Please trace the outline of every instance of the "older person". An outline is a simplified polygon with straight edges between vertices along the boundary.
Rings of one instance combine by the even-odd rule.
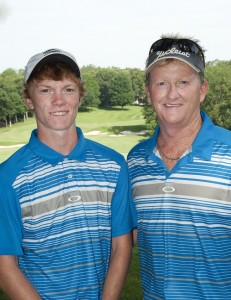
[[[164,36],[152,44],[146,63],[146,90],[147,100],[152,106],[157,115],[159,124],[152,137],[136,145],[129,153],[128,160],[132,183],[133,195],[137,213],[137,226],[141,276],[144,299],[188,300],[193,299],[199,300],[210,299],[231,299],[231,195],[230,191],[231,165],[231,132],[220,127],[214,125],[205,112],[201,111],[200,106],[204,100],[208,89],[208,84],[204,77],[205,64],[204,51],[197,40],[177,36]]]

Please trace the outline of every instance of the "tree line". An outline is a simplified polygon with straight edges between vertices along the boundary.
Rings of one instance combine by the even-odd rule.
[[[134,104],[139,105],[143,105],[143,114],[149,131],[152,132],[156,124],[156,120],[153,116],[153,112],[150,106],[146,105],[146,98],[144,90],[144,84],[145,78],[144,71],[136,68],[130,68],[122,69],[114,67],[106,68],[96,67],[92,65],[81,67],[82,76],[86,87],[86,94],[80,110],[90,110],[94,107],[109,109],[118,106],[122,109],[126,106]],[[218,60],[207,63],[205,76],[209,83],[209,90],[206,99],[202,105],[202,107],[209,115],[215,124],[231,129],[230,106],[231,108],[231,61],[221,61]],[[9,126],[13,123],[26,120],[31,114],[25,105],[21,97],[23,81],[23,76],[24,70],[16,70],[8,68],[0,74],[0,126]]]

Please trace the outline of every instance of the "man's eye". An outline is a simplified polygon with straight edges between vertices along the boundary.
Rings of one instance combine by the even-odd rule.
[[[156,85],[157,87],[162,88],[167,88],[169,86],[168,82],[164,81],[160,81],[162,82],[157,82]]]
[[[160,82],[158,83],[157,84],[157,85],[162,86],[166,85],[168,83],[164,82]]]
[[[63,93],[71,94],[74,93],[75,89],[73,88],[67,88],[63,90]]]
[[[46,88],[47,89],[41,89],[40,92],[46,94],[47,93],[51,93],[51,90]]]
[[[181,80],[177,82],[177,86],[180,88],[184,88],[188,86],[189,84],[189,82],[185,80]]]

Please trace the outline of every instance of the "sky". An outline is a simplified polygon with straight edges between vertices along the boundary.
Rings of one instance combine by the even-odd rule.
[[[144,69],[145,61],[151,44],[163,34],[173,34],[177,33],[199,39],[202,45],[206,50],[206,61],[231,59],[231,0],[123,0],[41,0],[37,1],[29,0],[0,0],[0,73],[8,68],[23,69],[32,55],[53,48],[60,48],[72,53],[75,57],[80,67],[88,65],[93,65],[97,67],[104,67],[135,68]]]

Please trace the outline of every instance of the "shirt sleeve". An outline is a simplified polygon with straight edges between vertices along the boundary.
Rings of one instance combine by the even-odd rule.
[[[14,195],[12,191],[4,184],[2,180],[0,182],[0,255],[23,255],[22,245],[21,247],[22,241],[22,227],[20,214],[18,206]]]
[[[131,186],[128,170],[127,164],[124,159],[122,164],[117,183],[116,190],[113,197],[112,202],[112,237],[114,237],[129,233],[133,229],[136,227],[136,214],[134,205],[132,197]]]

